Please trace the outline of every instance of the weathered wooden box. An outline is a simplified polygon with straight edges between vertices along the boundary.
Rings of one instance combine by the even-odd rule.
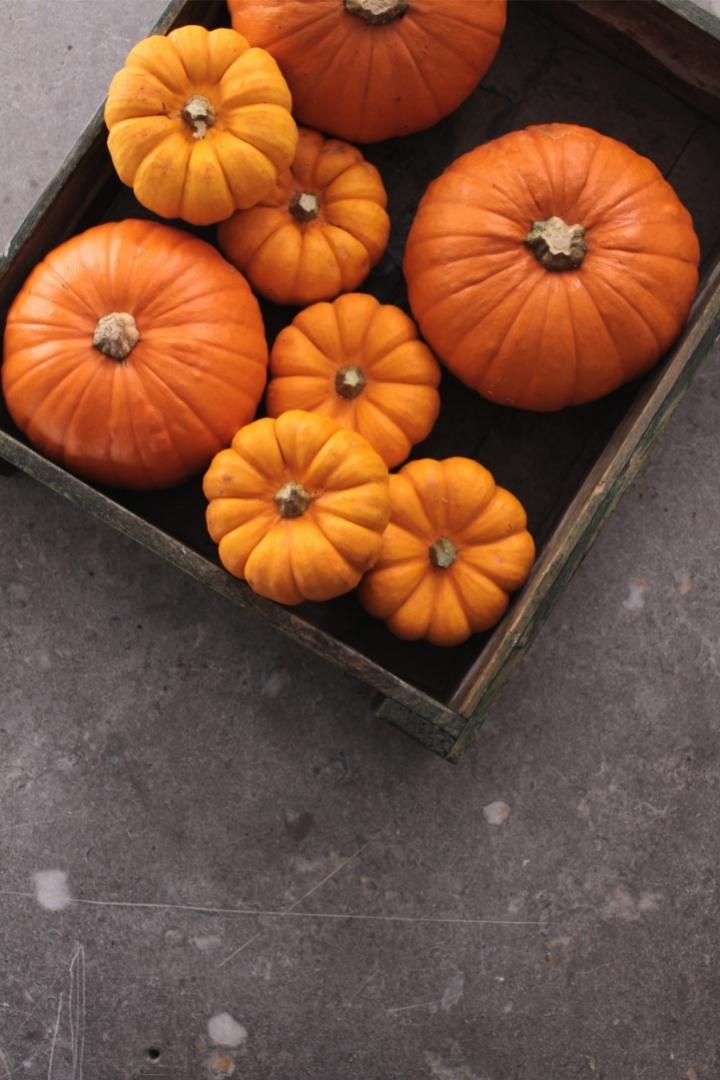
[[[171,492],[143,494],[100,490],[79,480],[34,451],[14,426],[0,401],[0,456],[240,605],[251,607],[280,630],[362,678],[379,692],[378,712],[440,755],[456,761],[468,746],[498,690],[528,646],[653,444],[701,361],[713,350],[720,330],[720,20],[688,0],[510,0],[507,32],[495,63],[480,87],[455,114],[425,133],[366,148],[367,156],[379,167],[389,192],[393,229],[389,252],[364,286],[381,300],[407,306],[401,264],[405,237],[422,191],[451,160],[479,143],[530,123],[560,121],[585,124],[624,141],[659,165],[693,215],[703,250],[701,289],[683,337],[652,375],[594,404],[552,415],[529,414],[486,403],[446,374],[441,388],[443,407],[436,429],[414,456],[462,454],[479,458],[525,505],[540,554],[531,578],[493,634],[479,635],[453,651],[399,641],[362,611],[354,596],[289,610],[261,599],[222,570],[204,528],[204,506],[199,479]],[[100,110],[15,237],[0,264],[0,292],[3,314],[34,263],[69,235],[101,221],[147,214],[115,177],[106,148],[106,134]],[[174,0],[159,22],[156,33],[190,22],[227,24],[225,3]],[[295,312],[265,304],[264,313],[270,341]]]

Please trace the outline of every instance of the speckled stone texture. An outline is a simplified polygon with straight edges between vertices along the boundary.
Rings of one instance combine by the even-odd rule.
[[[716,360],[705,366],[647,467],[584,564],[468,756],[453,769],[373,717],[367,691],[19,474],[0,482],[0,1080],[197,1080],[222,1076],[259,1080],[718,1080],[718,969],[720,534],[718,400],[720,377]],[[23,3],[0,3],[4,59],[0,74],[6,132],[0,232],[7,239],[94,109],[114,68],[160,10],[161,3]]]

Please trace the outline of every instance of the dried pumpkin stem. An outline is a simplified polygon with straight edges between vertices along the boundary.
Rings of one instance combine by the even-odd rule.
[[[524,241],[531,249],[538,260],[546,269],[557,271],[578,268],[582,263],[587,252],[587,245],[584,238],[586,230],[579,224],[569,225],[561,218],[554,216],[546,220],[534,222],[531,230]]]
[[[123,312],[114,312],[100,318],[97,322],[92,341],[93,346],[106,356],[118,361],[124,361],[137,343],[140,337],[134,318],[131,314]]]
[[[355,365],[351,365],[342,368],[337,372],[335,380],[335,388],[338,395],[347,400],[352,400],[362,393],[368,381],[361,368]]]
[[[347,13],[359,16],[371,25],[381,25],[392,21],[404,15],[408,8],[410,0],[344,0],[344,6]]]
[[[181,117],[191,129],[195,139],[201,139],[205,136],[207,129],[215,123],[216,119],[215,110],[209,101],[202,95],[193,95],[188,100],[181,111]]]
[[[441,569],[447,569],[455,562],[457,555],[457,549],[455,544],[446,537],[442,536],[429,547],[429,557],[431,562],[435,566]]]
[[[273,497],[280,515],[284,518],[293,518],[301,516],[307,509],[312,500],[312,496],[301,484],[291,481],[282,486]]]
[[[320,205],[320,201],[317,195],[304,192],[298,192],[291,200],[289,206],[289,210],[297,220],[304,222],[314,220],[318,215]]]

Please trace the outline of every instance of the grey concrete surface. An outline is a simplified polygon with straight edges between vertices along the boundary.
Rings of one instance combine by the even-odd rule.
[[[0,1080],[191,1080],[230,1075],[242,1080],[718,1080],[718,955],[720,560],[718,361],[699,376],[651,461],[586,561],[465,761],[453,770],[372,717],[366,691],[19,474],[0,482]],[[129,43],[150,23],[161,4],[1,3],[3,34],[0,86],[12,135],[6,149],[0,230],[5,239],[71,144]]]

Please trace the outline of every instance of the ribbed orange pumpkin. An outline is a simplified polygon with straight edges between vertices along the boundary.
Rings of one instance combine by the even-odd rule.
[[[238,212],[218,229],[218,242],[225,256],[247,275],[254,288],[262,295],[278,303],[302,306],[321,300],[328,300],[357,287],[381,258],[387,245],[391,223],[385,209],[388,201],[379,173],[354,146],[335,140],[326,140],[318,133],[301,128],[297,152],[290,170],[282,175],[275,190],[254,209]]]
[[[440,378],[440,368],[428,347],[418,339],[416,327],[410,318],[396,306],[380,304],[374,297],[364,294],[346,294],[332,303],[319,303],[303,310],[277,337],[270,356],[271,379],[267,387],[266,406],[268,414],[276,417],[291,409],[302,409],[326,415],[364,436],[391,468],[408,458],[412,445],[427,437],[439,413],[440,400],[437,388]]]
[[[361,583],[360,598],[367,611],[383,620],[398,637],[414,640],[424,638],[436,646],[458,645],[476,631],[489,629],[502,617],[509,603],[509,593],[519,588],[527,577],[535,555],[534,543],[526,527],[526,514],[516,497],[496,485],[489,471],[473,460],[457,457],[439,461],[426,459],[409,462],[398,474],[390,476],[391,517],[377,562]]]
[[[677,337],[686,319],[697,286],[699,247],[690,215],[654,165],[623,144],[587,128],[554,123],[512,133],[479,147],[456,161],[429,187],[410,231],[404,265],[412,310],[426,339],[454,375],[494,402],[540,411],[554,410],[600,397],[651,368]]]
[[[371,142],[427,128],[457,108],[478,83],[494,59],[505,24],[506,0],[255,0],[228,0],[234,26],[254,44],[268,49],[276,58],[291,87],[295,115],[307,125],[351,141]]]
[[[297,130],[290,113],[291,95],[274,59],[266,51],[250,47],[244,37],[231,29],[207,30],[200,26],[185,26],[165,36],[153,35],[136,44],[110,84],[104,117],[110,130],[108,147],[120,179],[133,188],[139,203],[165,218],[179,217],[195,225],[209,225],[228,218],[237,208],[253,206],[273,189],[279,174],[291,163],[297,142]]]
[[[293,410],[276,419],[263,418],[238,431],[230,449],[222,450],[213,460],[202,485],[208,501],[207,524],[212,539],[219,544],[220,560],[230,573],[246,580],[255,592],[283,604],[294,605],[306,600],[325,601],[351,590],[377,558],[390,511],[387,469],[379,456],[359,434],[343,429],[328,417]]]
[[[197,473],[255,412],[266,380],[267,349],[259,306],[243,278],[210,245],[174,228],[147,221],[128,220],[94,227],[56,248],[34,269],[11,306],[5,332],[2,383],[6,403],[16,423],[39,449],[71,470],[100,483],[131,488],[169,487]]]

